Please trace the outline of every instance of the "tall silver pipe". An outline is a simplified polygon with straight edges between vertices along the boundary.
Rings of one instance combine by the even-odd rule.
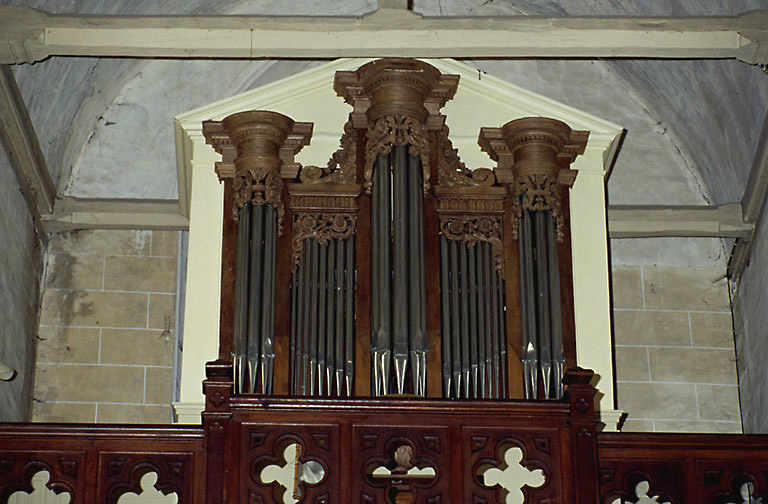
[[[492,352],[492,361],[494,373],[491,398],[498,398],[503,397],[501,387],[501,383],[504,379],[503,369],[500,357],[501,348],[500,327],[500,317],[503,307],[500,303],[498,274],[493,263],[494,259],[493,253],[489,245],[489,254],[490,272],[489,270],[491,299],[490,303],[491,307],[491,321],[490,325]]]
[[[423,212],[423,176],[420,158],[408,154],[407,183],[408,258],[408,306],[409,348],[411,360],[411,371],[413,379],[413,392],[417,395],[426,396],[426,356],[428,349],[426,330],[425,299],[426,295],[425,290]]]
[[[491,291],[491,275],[494,274],[491,264],[492,260],[492,256],[490,252],[490,245],[485,242],[480,243],[482,250],[482,293],[483,297],[482,306],[484,310],[483,330],[484,348],[485,352],[484,357],[485,368],[484,379],[487,380],[483,389],[485,393],[484,397],[489,398],[496,397],[494,385],[494,379],[498,374],[498,360],[494,361],[494,356],[498,357],[498,353],[494,351],[493,345],[494,337],[492,327],[492,317],[493,299]]]
[[[522,253],[521,258],[524,268],[521,284],[525,285],[525,294],[523,298],[523,322],[525,326],[524,332],[526,336],[522,350],[522,354],[524,369],[524,380],[526,388],[526,398],[535,399],[538,395],[538,350],[535,288],[534,265],[534,248],[532,226],[530,211],[524,209],[520,231],[520,237]]]
[[[340,396],[343,395],[343,381],[345,364],[344,347],[345,342],[344,338],[345,324],[344,310],[345,294],[346,290],[344,281],[345,273],[345,242],[339,241],[336,250],[335,292],[336,290],[335,305],[335,350],[334,354],[335,358],[334,366],[335,374],[336,394]]]
[[[474,366],[470,359],[471,346],[469,330],[468,282],[467,275],[468,271],[467,256],[467,246],[461,242],[458,247],[459,255],[459,295],[461,330],[461,353],[463,384],[464,386],[463,397],[470,398],[471,383],[476,382],[476,365]],[[474,368],[474,374],[472,371],[473,366]]]
[[[253,393],[257,392],[258,373],[260,364],[261,348],[260,334],[261,328],[262,303],[261,302],[264,254],[263,235],[264,209],[265,205],[252,205],[251,254],[249,296],[249,316],[247,336],[248,342],[248,360],[249,392]]]
[[[298,268],[291,276],[290,320],[289,370],[290,374],[290,382],[289,390],[292,395],[296,395],[298,382],[296,373],[297,369],[297,357],[299,351],[297,333],[298,335],[298,321],[300,317],[297,317],[298,308],[297,305],[299,293],[298,277],[300,276]]]
[[[500,397],[504,398],[508,398],[507,387],[508,372],[507,363],[507,351],[506,328],[505,297],[504,278],[500,274],[498,277],[498,288],[497,293],[499,310],[498,314],[499,322],[499,330],[498,335],[499,339],[501,370],[501,377],[500,375],[501,384]]]
[[[552,357],[554,369],[553,376],[554,398],[560,399],[563,394],[563,386],[562,381],[565,364],[565,357],[563,344],[562,319],[560,293],[559,264],[555,225],[551,212],[546,212],[547,222],[546,221],[548,244],[548,278],[550,302],[550,325],[552,344]]]
[[[346,306],[345,327],[345,388],[347,396],[353,396],[354,362],[354,356],[355,348],[353,323],[354,321],[354,296],[355,274],[354,249],[354,235],[346,239],[346,252],[345,256],[346,262],[346,274],[345,297]]]
[[[440,273],[441,277],[440,286],[441,312],[441,331],[442,353],[442,375],[443,393],[446,398],[451,397],[452,361],[450,315],[450,298],[448,250],[447,238],[440,235]]]
[[[301,310],[300,312],[302,320],[300,335],[302,346],[300,373],[300,394],[305,396],[308,392],[309,370],[310,315],[311,293],[311,279],[310,275],[311,265],[313,258],[313,250],[311,246],[313,240],[307,239],[304,242],[302,266],[301,264],[303,282]]]
[[[458,398],[462,397],[462,380],[463,378],[461,357],[462,353],[460,330],[459,293],[460,289],[459,283],[458,264],[458,243],[452,239],[449,244],[450,268],[450,289],[451,315],[452,365],[453,381],[455,391],[453,397]]]
[[[317,378],[318,382],[317,395],[323,395],[325,390],[325,358],[327,339],[327,304],[327,288],[326,284],[327,278],[327,268],[328,248],[318,243],[319,253],[318,267],[319,271],[318,292],[318,347]]]
[[[247,202],[239,211],[237,245],[235,299],[233,329],[233,354],[235,389],[236,393],[241,393],[245,391],[245,387],[247,372],[246,358],[247,346],[248,305],[249,255],[251,203]]]
[[[378,326],[375,330],[374,368],[375,386],[375,395],[383,395],[389,392],[391,357],[391,290],[392,282],[391,259],[392,250],[391,225],[391,154],[379,156],[376,169],[378,173],[373,191],[379,193],[375,210],[375,227],[379,232],[378,245],[374,252],[377,256],[377,270],[372,272],[377,278],[378,308],[374,304],[374,309],[377,313]]]
[[[482,340],[482,329],[480,316],[482,311],[478,309],[478,277],[477,273],[478,255],[477,245],[470,247],[466,244],[462,242],[461,247],[466,250],[467,260],[467,268],[463,270],[467,278],[468,292],[468,312],[470,363],[472,371],[472,385],[471,390],[473,399],[481,397],[482,393],[480,386],[480,377],[482,373],[480,369],[480,344]]]
[[[319,246],[317,240],[310,240],[310,247],[312,251],[312,260],[310,264],[310,281],[311,285],[310,296],[310,319],[309,330],[310,334],[309,343],[309,395],[314,396],[316,392],[317,379],[316,375],[318,356],[318,328],[317,324],[318,304],[318,294],[319,284],[318,280],[319,272]]]
[[[547,249],[549,245],[547,241],[546,216],[544,212],[538,211],[535,214],[536,272],[538,337],[539,345],[539,363],[542,380],[544,397],[552,398],[551,380],[552,376],[552,362],[549,308],[549,293],[547,255]]]
[[[263,280],[261,331],[261,379],[262,393],[271,395],[272,387],[272,373],[274,357],[274,344],[273,340],[274,332],[275,262],[276,220],[276,213],[271,205],[265,205],[264,241]]]
[[[381,332],[381,318],[382,314],[381,301],[381,289],[380,285],[381,275],[382,248],[385,244],[382,239],[383,230],[381,228],[382,219],[381,215],[384,210],[382,204],[383,183],[382,179],[384,171],[389,171],[388,157],[380,155],[377,160],[372,177],[373,183],[371,198],[371,325],[371,349],[373,361],[372,371],[373,377],[372,391],[374,396],[382,393],[382,375],[379,363],[384,349],[382,345],[384,341]]]
[[[336,332],[335,328],[336,322],[336,304],[335,300],[336,290],[335,286],[336,272],[337,250],[336,246],[338,240],[332,238],[327,245],[328,252],[327,257],[327,288],[326,299],[327,325],[326,334],[325,371],[326,395],[331,396],[333,392],[335,361],[335,340]]]
[[[407,215],[408,211],[407,202],[407,146],[398,145],[394,147],[393,170],[393,258],[392,270],[393,278],[392,303],[393,337],[393,352],[396,383],[396,393],[401,394],[405,393],[407,360],[408,356],[408,307],[409,303],[408,294],[408,264]]]

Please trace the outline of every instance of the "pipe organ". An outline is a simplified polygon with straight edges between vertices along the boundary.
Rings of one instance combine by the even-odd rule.
[[[577,174],[568,166],[586,145],[587,135],[551,118],[523,118],[480,130],[478,143],[496,164],[495,168],[466,168],[453,145],[442,109],[459,87],[458,76],[445,75],[423,61],[383,58],[351,71],[337,72],[333,89],[353,108],[340,140],[340,147],[325,166],[299,166],[293,156],[311,140],[312,124],[267,111],[244,112],[203,124],[206,138],[223,157],[216,170],[226,187],[225,246],[235,250],[223,282],[222,309],[233,321],[222,325],[222,355],[233,358],[236,393],[342,397],[399,395],[464,399],[561,398],[564,369],[575,364],[569,271],[567,190]]]

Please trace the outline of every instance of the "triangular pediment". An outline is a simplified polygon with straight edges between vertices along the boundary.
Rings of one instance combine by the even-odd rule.
[[[466,64],[450,59],[424,60],[446,74],[455,74],[460,76],[458,89],[454,97],[441,111],[447,118],[446,122],[450,128],[450,137],[462,160],[468,168],[491,167],[492,161],[476,144],[481,127],[498,127],[511,120],[531,116],[551,117],[566,122],[573,129],[591,131],[588,148],[609,151],[623,128],[615,124],[489,75],[480,73]],[[310,144],[297,155],[296,160],[303,165],[324,166],[334,151],[338,149],[340,136],[351,109],[333,90],[334,74],[340,70],[354,70],[371,59],[338,59],[258,88],[207,105],[177,116],[177,133],[179,128],[188,135],[200,134],[202,121],[220,120],[231,114],[247,110],[270,110],[282,113],[297,121],[314,122],[314,130]]]

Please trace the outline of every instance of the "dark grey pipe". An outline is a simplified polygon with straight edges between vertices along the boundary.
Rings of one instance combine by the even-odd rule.
[[[274,346],[273,339],[274,333],[275,261],[276,223],[276,213],[271,205],[265,205],[264,252],[264,259],[262,305],[261,336],[261,381],[263,394],[271,394],[272,388],[272,372],[274,357]]]
[[[391,306],[392,283],[391,258],[392,251],[391,220],[392,216],[391,195],[391,189],[392,179],[390,170],[392,154],[378,156],[377,169],[379,176],[376,180],[379,186],[380,195],[376,222],[379,234],[378,247],[378,270],[372,272],[378,277],[378,327],[375,334],[376,346],[374,353],[374,364],[375,388],[375,395],[382,395],[388,393],[390,380],[391,340],[392,336],[391,323],[392,319]]]
[[[407,202],[407,147],[402,145],[394,146],[393,173],[393,256],[392,271],[393,279],[392,302],[393,338],[393,352],[395,371],[396,391],[399,395],[405,393],[407,360],[408,356],[408,307],[409,303],[408,294],[408,260],[407,215],[408,211]]]
[[[317,376],[318,346],[318,296],[319,284],[318,280],[319,272],[319,246],[317,240],[310,240],[310,247],[312,251],[312,260],[310,264],[310,280],[311,284],[310,297],[310,323],[309,327],[310,331],[309,348],[309,395],[313,396],[316,395]]]
[[[462,397],[462,381],[463,377],[462,370],[462,353],[460,331],[460,323],[459,300],[460,295],[458,259],[458,245],[456,241],[451,240],[449,244],[450,268],[450,281],[451,321],[452,357],[452,364],[453,380],[455,391],[453,397],[458,398]]]
[[[440,287],[441,311],[441,331],[442,353],[442,373],[443,393],[446,398],[451,397],[451,391],[452,369],[451,362],[452,358],[450,316],[450,293],[449,278],[448,245],[446,237],[440,235],[440,272],[441,276]]]
[[[494,263],[495,258],[493,254],[492,248],[489,244],[489,256],[490,269],[489,273],[491,298],[491,319],[490,323],[492,363],[493,374],[492,391],[491,398],[502,398],[501,383],[503,379],[502,366],[500,358],[501,347],[500,328],[500,314],[504,308],[500,305],[499,286],[499,276]]]
[[[381,257],[383,244],[381,227],[383,207],[381,202],[383,190],[382,173],[389,170],[388,158],[380,155],[377,160],[372,177],[373,181],[371,200],[371,331],[372,372],[373,376],[372,390],[374,395],[379,395],[381,391],[381,371],[379,365],[379,360],[382,354],[380,333],[381,329],[381,289],[379,285],[381,274]]]
[[[482,340],[482,329],[480,316],[482,311],[478,309],[478,281],[477,266],[479,261],[477,245],[469,247],[467,243],[462,242],[461,247],[466,250],[467,260],[467,268],[463,270],[467,278],[468,290],[468,312],[470,363],[472,372],[472,385],[471,390],[473,398],[479,398],[482,394],[480,387],[480,378],[481,372],[480,365],[480,343]]]
[[[499,340],[501,368],[501,388],[500,393],[502,398],[508,398],[507,386],[508,374],[507,351],[506,328],[505,293],[504,279],[500,274],[498,277],[498,300],[499,312],[498,316],[499,320]]]
[[[344,309],[345,295],[345,285],[344,281],[345,271],[345,242],[339,241],[336,248],[336,254],[335,289],[336,293],[335,302],[335,350],[334,354],[335,358],[334,366],[336,381],[336,394],[340,396],[343,395],[343,380],[345,363],[344,348],[345,341],[344,337],[345,325]]]
[[[261,301],[264,257],[263,228],[264,205],[257,205],[252,207],[251,256],[250,272],[251,278],[249,288],[249,319],[247,336],[248,344],[249,392],[256,394],[261,350],[261,325],[262,305]]]
[[[318,270],[319,268],[318,295],[318,347],[317,378],[318,382],[317,395],[323,395],[325,388],[325,357],[327,338],[327,304],[327,267],[328,251],[327,246],[318,243],[319,253]]]
[[[565,360],[563,344],[561,303],[560,296],[559,262],[555,226],[551,212],[547,212],[546,218],[548,245],[548,278],[550,301],[550,326],[552,342],[552,358],[554,367],[553,378],[554,398],[559,399],[563,394],[562,380],[565,366]]]
[[[420,158],[408,154],[407,181],[408,203],[407,209],[408,231],[408,279],[409,319],[408,323],[409,331],[411,366],[411,372],[413,379],[413,390],[416,395],[426,396],[426,357],[428,346],[426,330],[425,299],[426,295],[425,289],[423,212],[423,176]]]
[[[336,321],[336,304],[335,300],[336,290],[335,286],[336,272],[337,249],[336,247],[338,240],[332,238],[327,245],[328,252],[327,257],[327,291],[326,295],[327,299],[326,310],[327,323],[326,336],[325,370],[326,395],[331,396],[333,392],[335,361],[334,353],[335,351]]]
[[[313,258],[313,251],[311,245],[312,240],[306,238],[304,241],[302,268],[303,274],[303,294],[300,314],[303,320],[300,335],[302,342],[301,365],[300,371],[301,381],[300,393],[305,396],[308,392],[309,370],[310,314],[311,294],[311,265]]]
[[[353,321],[354,323],[354,296],[355,274],[354,251],[354,235],[346,239],[346,252],[345,256],[346,260],[346,277],[345,296],[346,300],[345,333],[345,374],[346,396],[353,396],[354,362],[354,353],[355,349]]]
[[[477,380],[472,380],[476,375],[476,365],[474,368],[475,373],[472,373],[471,348],[469,329],[468,279],[467,248],[465,243],[458,243],[459,259],[459,295],[461,330],[461,348],[462,370],[464,390],[463,397],[470,398],[471,384]]]
[[[245,387],[247,372],[246,360],[247,344],[248,307],[249,253],[251,203],[247,202],[239,211],[237,245],[235,299],[233,329],[233,354],[235,389],[235,393],[241,393],[245,391]]]
[[[538,351],[535,286],[534,265],[534,249],[532,225],[530,211],[524,210],[520,230],[522,234],[520,238],[523,242],[524,274],[525,293],[524,302],[525,311],[523,320],[526,325],[527,339],[527,344],[522,350],[525,377],[526,393],[526,398],[535,399],[538,395]]]
[[[297,313],[298,291],[299,287],[298,285],[299,269],[291,274],[291,288],[290,311],[290,344],[289,365],[290,379],[289,390],[292,395],[297,395],[297,384],[298,382],[296,373],[297,369],[297,353],[299,350],[297,343],[298,321]]]
[[[499,355],[494,351],[493,344],[494,339],[492,325],[492,312],[493,298],[491,290],[491,277],[494,273],[491,265],[493,258],[490,249],[490,244],[483,242],[479,244],[482,246],[483,286],[482,292],[483,296],[482,306],[484,310],[483,330],[484,346],[485,353],[483,357],[485,364],[485,369],[486,373],[484,375],[486,382],[483,388],[485,392],[484,397],[489,398],[496,397],[494,382],[494,377],[498,376],[498,359],[494,367],[494,357]]]
[[[538,339],[539,343],[539,364],[545,398],[552,398],[551,380],[552,374],[552,365],[550,321],[549,293],[547,255],[547,249],[549,245],[547,242],[546,215],[543,211],[536,211],[535,217],[536,268],[537,302]]]

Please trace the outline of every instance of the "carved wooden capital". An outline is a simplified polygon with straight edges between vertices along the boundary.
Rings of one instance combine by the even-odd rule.
[[[293,216],[292,257],[292,267],[294,272],[298,266],[301,253],[306,239],[316,239],[320,244],[325,245],[332,239],[344,239],[354,234],[356,230],[356,219],[359,206],[358,198],[361,191],[360,186],[356,184],[288,184],[289,202],[289,207]]]
[[[575,180],[575,171],[563,167],[572,163],[576,156],[584,152],[589,132],[585,131],[572,131],[568,125],[555,119],[535,117],[529,117],[508,122],[502,128],[482,128],[478,142],[480,146],[497,164],[496,175],[499,182],[508,185],[513,197],[513,237],[517,239],[519,219],[524,209],[536,211],[550,210],[556,222],[558,242],[563,238],[563,218],[561,208],[560,185],[571,186]]]
[[[269,111],[247,111],[230,115],[222,121],[207,121],[203,123],[203,132],[207,142],[222,155],[222,161],[215,164],[219,179],[232,178],[235,198],[233,211],[237,220],[239,210],[247,201],[257,205],[268,203],[277,209],[278,217],[278,233],[282,234],[282,221],[284,213],[284,206],[282,200],[283,178],[294,178],[298,172],[299,165],[294,160],[295,155],[310,141],[313,123],[299,123],[284,115]]]
[[[503,275],[504,267],[503,227],[502,222],[504,211],[504,201],[506,197],[506,189],[499,187],[475,188],[448,186],[436,186],[434,190],[435,194],[440,226],[440,234],[450,240],[466,243],[470,246],[474,246],[478,242],[486,242],[492,245],[495,267],[499,273]]]
[[[388,154],[394,145],[408,145],[410,154],[421,159],[424,172],[424,192],[429,188],[429,131],[440,131],[444,124],[445,117],[439,113],[440,108],[456,93],[459,77],[455,75],[443,75],[435,67],[417,60],[397,58],[388,58],[371,62],[353,71],[337,72],[334,85],[335,92],[354,108],[350,117],[355,128],[368,130],[364,176],[366,192],[370,192],[373,165],[379,154]]]

